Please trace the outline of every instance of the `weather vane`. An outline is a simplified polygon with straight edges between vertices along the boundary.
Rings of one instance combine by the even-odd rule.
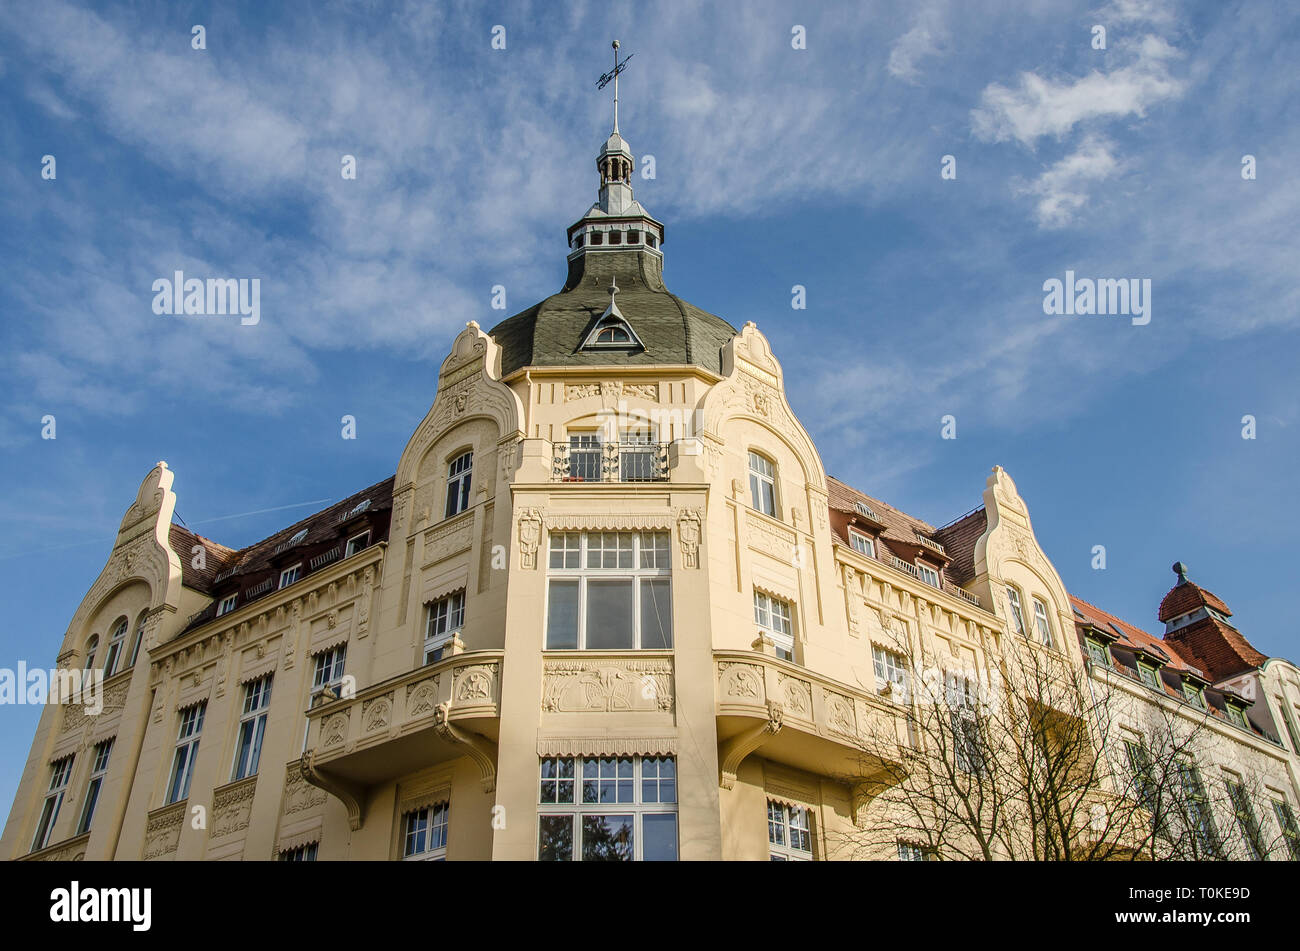
[[[616,39],[611,43],[614,51],[614,68],[610,72],[602,74],[597,83],[597,89],[604,89],[612,80],[614,84],[614,132],[618,132],[618,76],[623,71],[634,54],[630,54],[627,58],[620,63],[618,57],[620,42]]]

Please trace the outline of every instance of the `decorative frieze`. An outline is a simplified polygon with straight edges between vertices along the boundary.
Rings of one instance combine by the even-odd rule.
[[[221,787],[214,791],[212,810],[212,834],[214,838],[232,834],[246,829],[249,825],[254,797],[256,791],[257,777],[253,776],[240,781]]]
[[[150,813],[147,819],[145,833],[145,844],[143,858],[149,860],[174,855],[178,845],[186,814],[187,801],[182,801]]]
[[[544,665],[542,710],[549,713],[617,712],[671,712],[674,707],[673,665],[671,659],[642,660],[605,657],[596,657],[571,660],[547,660]]]

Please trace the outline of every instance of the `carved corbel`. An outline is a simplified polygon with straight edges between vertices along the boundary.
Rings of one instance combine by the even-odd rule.
[[[314,751],[309,751],[303,753],[300,763],[301,774],[308,783],[323,790],[341,801],[347,810],[350,830],[356,831],[362,827],[365,796],[364,788],[317,769],[314,765]]]
[[[465,745],[467,754],[479,768],[481,785],[485,793],[493,793],[495,789],[497,748],[493,742],[479,735],[461,730],[450,723],[449,717],[451,704],[445,700],[435,708],[434,730],[447,743]]]
[[[768,719],[762,723],[743,732],[724,742],[719,749],[720,773],[720,783],[723,789],[730,789],[734,787],[739,766],[742,761],[780,731],[783,724],[783,709],[780,703],[767,701]]]
[[[859,781],[850,784],[852,821],[857,828],[865,828],[867,824],[866,812],[872,801],[893,786],[901,782],[902,777],[887,770],[882,770]]]

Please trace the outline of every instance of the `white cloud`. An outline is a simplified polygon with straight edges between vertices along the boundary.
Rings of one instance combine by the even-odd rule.
[[[921,11],[914,26],[896,40],[891,48],[886,70],[896,78],[914,84],[920,77],[919,61],[942,53],[949,38],[943,22],[943,11],[937,7],[926,7]]]
[[[1020,188],[1019,193],[1037,196],[1036,215],[1039,225],[1046,228],[1058,228],[1069,224],[1077,211],[1087,203],[1089,195],[1085,185],[1106,179],[1119,170],[1121,164],[1114,156],[1112,143],[1099,136],[1088,136],[1076,150],[1051,166],[1031,183]]]
[[[1059,139],[1070,133],[1076,125],[1090,120],[1142,116],[1154,104],[1179,97],[1185,89],[1185,83],[1169,74],[1169,62],[1181,54],[1159,37],[1147,36],[1138,43],[1136,62],[1107,73],[1095,70],[1080,78],[1054,81],[1032,72],[1022,72],[1015,88],[992,82],[982,93],[980,107],[972,111],[973,130],[978,138],[987,141],[1015,140],[1032,148],[1039,138],[1049,136]]]

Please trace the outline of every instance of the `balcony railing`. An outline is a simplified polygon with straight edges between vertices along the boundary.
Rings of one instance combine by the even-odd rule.
[[[565,444],[561,443],[554,446],[553,477],[558,482],[662,482],[668,480],[668,443],[615,443]]]

